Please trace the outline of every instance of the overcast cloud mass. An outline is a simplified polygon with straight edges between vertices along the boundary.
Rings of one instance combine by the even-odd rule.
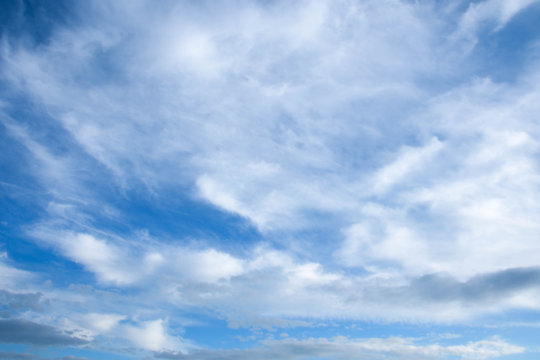
[[[188,360],[535,359],[539,358],[540,314],[540,1],[526,0],[160,1],[68,1],[5,0],[0,7],[0,357],[8,359],[181,359]]]

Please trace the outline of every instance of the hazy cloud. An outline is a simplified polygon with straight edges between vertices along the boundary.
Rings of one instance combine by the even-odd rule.
[[[6,309],[11,311],[22,310],[29,310],[40,311],[43,309],[41,303],[42,293],[17,293],[9,291],[4,290],[0,290],[0,307],[1,305],[4,311]]]

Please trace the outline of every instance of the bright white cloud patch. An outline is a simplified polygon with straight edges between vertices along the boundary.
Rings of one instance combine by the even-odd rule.
[[[162,319],[156,319],[158,320],[148,321],[143,323],[139,326],[132,326],[126,325],[123,330],[125,337],[129,339],[135,346],[154,351],[165,350],[178,350],[182,348],[181,342],[167,334]]]
[[[87,322],[89,326],[93,329],[98,332],[106,332],[111,330],[117,326],[119,322],[125,318],[124,316],[112,314],[106,314],[92,313],[85,316],[84,318]]]
[[[96,274],[99,280],[104,282],[123,285],[132,283],[145,272],[143,268],[138,274],[130,263],[133,259],[119,247],[104,240],[85,233],[56,232],[37,230],[34,235],[56,248],[66,257],[71,260],[82,265],[90,271]]]
[[[414,171],[423,166],[433,158],[442,146],[441,142],[436,138],[432,138],[428,144],[420,148],[405,148],[400,151],[395,160],[375,173],[373,181],[373,192],[376,194],[380,194],[390,190],[392,186],[396,185],[405,180],[410,175],[414,175]]]

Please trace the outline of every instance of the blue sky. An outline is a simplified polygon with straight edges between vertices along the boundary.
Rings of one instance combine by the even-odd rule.
[[[0,56],[0,355],[4,359],[181,359],[185,360],[534,359],[539,358],[540,318],[540,126],[540,2],[533,0],[434,1],[363,0],[353,1],[54,1],[2,1]]]

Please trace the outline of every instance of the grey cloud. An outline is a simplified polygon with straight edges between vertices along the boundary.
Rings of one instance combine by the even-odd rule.
[[[528,268],[515,268],[479,276],[473,278],[465,284],[464,293],[469,299],[482,298],[504,295],[528,288],[540,286],[540,268],[532,267]]]
[[[29,344],[41,346],[66,345],[79,345],[87,343],[85,340],[65,334],[61,332],[52,326],[44,325],[21,319],[0,319],[0,342],[5,343],[16,343]]]
[[[42,311],[42,306],[41,302],[42,294],[40,293],[16,293],[4,290],[0,290],[0,307],[4,309],[15,310],[27,310]]]
[[[380,288],[367,290],[364,295],[367,299],[379,301],[385,299],[393,301],[397,298],[431,302],[448,302],[452,301],[469,302],[487,302],[500,300],[518,291],[540,286],[540,268],[532,267],[528,268],[515,268],[476,276],[465,282],[461,282],[446,274],[429,274],[413,280],[409,286]]]

